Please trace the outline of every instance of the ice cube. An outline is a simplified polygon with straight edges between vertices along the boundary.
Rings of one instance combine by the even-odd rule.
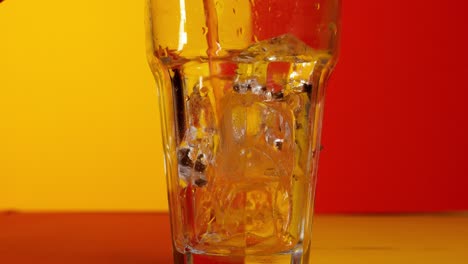
[[[187,100],[188,125],[182,141],[179,146],[178,158],[179,162],[179,177],[184,179],[200,187],[206,186],[207,182],[205,172],[209,164],[213,162],[214,154],[214,143],[216,132],[216,122],[213,109],[208,95],[209,89],[204,86],[200,87],[197,83]]]
[[[246,233],[265,239],[275,235],[274,210],[274,199],[278,186],[278,181],[266,181],[261,184],[259,184],[250,190],[246,192],[245,220],[246,226]]]
[[[287,79],[287,88],[294,91],[299,92],[304,92],[309,84],[311,77],[313,74],[315,62],[303,62],[301,63],[293,63],[291,66],[291,70],[288,74]]]
[[[179,178],[183,180],[187,183],[190,182],[195,185],[199,187],[203,187],[208,183],[206,177],[205,172],[208,166],[208,162],[205,154],[201,153],[200,148],[183,147],[178,150],[178,168]],[[194,157],[194,153],[198,153],[195,159]]]
[[[268,64],[267,71],[266,83],[269,90],[274,94],[282,94],[283,89],[286,87],[287,81],[287,76],[289,75],[291,68],[291,63],[289,62],[272,62]],[[274,98],[277,99],[282,99],[280,98]]]
[[[240,94],[233,92],[227,95],[223,104],[223,112],[221,124],[221,145],[234,144],[240,146],[246,143],[249,136],[252,136],[260,130],[259,126],[261,121],[261,110],[258,101],[262,101],[257,96],[249,92],[248,94]]]
[[[287,187],[282,185],[277,190],[275,194],[274,201],[274,217],[276,221],[276,229],[279,234],[287,235],[291,220],[292,210],[292,202],[293,204],[292,197],[290,191]]]
[[[276,150],[283,150],[284,147],[291,147],[292,139],[292,133],[291,127],[293,120],[289,109],[284,112],[278,111],[283,109],[277,109],[270,107],[264,113],[265,135],[265,140],[269,146],[273,147]]]
[[[266,91],[266,88],[260,84],[256,78],[251,78],[242,80],[242,79],[237,78],[233,85],[233,90],[241,94],[244,94],[250,91],[254,94],[261,95]]]
[[[291,34],[286,34],[274,38],[258,42],[251,46],[234,58],[235,62],[252,63],[260,61],[277,61],[300,62],[312,61],[317,52],[306,44]]]
[[[245,136],[247,127],[247,117],[246,113],[245,108],[241,106],[236,106],[238,107],[234,107],[231,111],[230,122],[227,124],[230,124],[232,129],[232,139],[236,142],[240,143],[244,141]]]
[[[208,96],[208,88],[204,86],[202,87],[195,85],[194,89],[189,97],[187,102],[188,106],[187,112],[189,113],[189,125],[198,129],[201,130],[200,133],[206,132],[211,133],[215,128],[216,121],[215,120],[213,108],[211,104],[210,100]]]

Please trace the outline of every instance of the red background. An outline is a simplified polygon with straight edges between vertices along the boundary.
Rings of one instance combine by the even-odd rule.
[[[324,150],[321,155],[316,202],[317,212],[416,212],[468,210],[468,120],[467,116],[468,86],[468,1],[462,0],[439,1],[431,0],[343,0],[342,17],[342,39],[340,59],[327,92],[323,137]]]

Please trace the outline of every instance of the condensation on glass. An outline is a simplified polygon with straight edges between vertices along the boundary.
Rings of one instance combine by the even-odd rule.
[[[309,263],[313,202],[319,150],[324,97],[326,82],[336,62],[339,25],[339,0],[228,0],[224,1],[206,0],[147,0],[147,51],[150,67],[155,77],[160,103],[163,139],[175,262],[180,263]]]

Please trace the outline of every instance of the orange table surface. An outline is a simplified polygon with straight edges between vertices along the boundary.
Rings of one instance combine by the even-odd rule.
[[[171,256],[170,229],[168,215],[163,213],[0,213],[0,264],[28,263],[35,264],[141,264],[172,263]],[[339,215],[317,215],[314,221],[313,264],[396,263],[437,263],[464,264],[468,263],[468,214],[442,214],[440,215],[353,215],[349,216]]]

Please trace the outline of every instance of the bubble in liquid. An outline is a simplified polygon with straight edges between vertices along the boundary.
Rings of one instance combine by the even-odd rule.
[[[189,156],[190,150],[189,148],[181,148],[183,149],[179,149],[178,154],[178,161],[181,166],[192,167],[193,167],[193,162]]]
[[[202,178],[198,178],[200,179],[195,180],[195,184],[199,187],[204,187],[208,182],[208,181]]]
[[[281,139],[275,139],[274,141],[274,145],[277,150],[282,150],[283,141],[285,140]]]
[[[195,163],[194,167],[195,171],[203,173],[204,172],[205,172],[207,166],[204,164],[203,159],[204,154],[203,156],[203,154],[199,154],[199,155]]]

